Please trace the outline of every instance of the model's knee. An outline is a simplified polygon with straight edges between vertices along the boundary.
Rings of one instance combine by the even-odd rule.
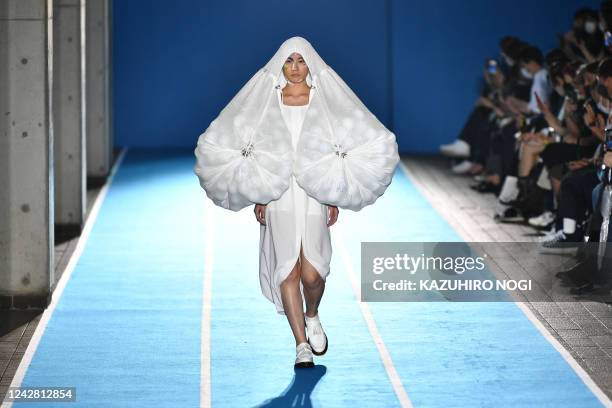
[[[301,279],[304,286],[310,289],[314,289],[319,287],[324,283],[322,278],[320,276],[316,270],[311,270],[310,273],[302,273],[301,275]]]
[[[283,282],[283,284],[291,284],[289,285],[297,284],[299,283],[301,275],[301,268],[299,263],[295,263],[294,267],[287,277]]]

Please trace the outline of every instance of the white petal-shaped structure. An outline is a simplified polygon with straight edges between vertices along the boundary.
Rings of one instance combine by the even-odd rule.
[[[266,103],[274,94],[275,78],[262,69],[249,81],[199,137],[195,151],[196,161],[194,171],[207,195],[216,205],[235,211],[256,203],[265,204],[274,199],[278,199],[289,186],[292,169],[293,150],[286,126],[282,120],[280,109],[277,103]]]
[[[318,80],[318,98],[314,98],[305,118],[301,133],[294,164],[294,173],[297,183],[310,195],[322,203],[356,211],[375,202],[384,192],[390,183],[399,160],[398,147],[395,136],[370,112],[331,67],[326,67],[320,74]]]
[[[284,42],[269,62],[248,81],[199,138],[195,152],[197,162],[194,169],[206,194],[216,205],[236,211],[255,203],[265,204],[280,197],[289,187],[292,172],[301,188],[321,203],[357,211],[373,202],[382,195],[391,181],[395,168],[399,161],[398,148],[395,137],[366,107],[331,67],[327,66],[309,42],[301,37],[293,37]],[[307,111],[298,142],[297,151],[293,151],[291,135],[282,117],[276,91],[286,84],[282,69],[285,60],[293,51],[301,53],[308,65],[309,71],[308,85],[316,88],[317,93]]]

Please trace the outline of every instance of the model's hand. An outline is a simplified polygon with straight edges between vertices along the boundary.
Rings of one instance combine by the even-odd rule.
[[[329,227],[333,225],[337,220],[339,212],[339,210],[337,206],[328,206],[328,216],[329,214],[327,225]]]
[[[266,225],[265,214],[266,205],[264,204],[256,204],[254,210],[255,215],[258,222],[259,221],[261,225]]]

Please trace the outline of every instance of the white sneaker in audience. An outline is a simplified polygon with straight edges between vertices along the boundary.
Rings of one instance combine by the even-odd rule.
[[[440,146],[440,151],[443,155],[451,157],[464,158],[469,157],[470,153],[470,147],[468,143],[458,138],[456,141],[450,144],[445,144]]]
[[[548,252],[568,254],[575,253],[580,244],[581,243],[576,241],[576,234],[570,234],[570,236],[566,235],[561,229],[552,234],[547,234],[539,240],[540,244],[539,248],[540,252]]]
[[[540,216],[535,216],[528,219],[528,223],[533,226],[536,227],[545,227],[551,224],[555,219],[555,215],[550,211],[546,211],[539,215]]]
[[[472,162],[468,160],[464,160],[459,163],[453,166],[452,165],[451,171],[456,174],[464,174],[468,173],[472,166]]]
[[[556,234],[557,232],[556,225],[553,224],[550,230],[544,232],[544,236],[542,237],[552,236]]]

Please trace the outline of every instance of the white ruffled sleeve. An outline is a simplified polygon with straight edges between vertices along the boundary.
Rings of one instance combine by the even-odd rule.
[[[329,67],[321,76],[317,94],[313,99],[311,106],[307,112],[297,150],[294,172],[297,183],[310,195],[322,203],[356,211],[375,202],[385,191],[391,181],[399,160],[398,147],[395,136],[367,109],[350,89]]]
[[[207,195],[217,206],[236,211],[253,204],[265,204],[278,198],[288,189],[292,170],[292,147],[284,129],[279,108],[272,103],[267,104],[274,95],[272,82],[256,75],[227,106],[199,137],[195,151],[196,161],[194,171]],[[245,95],[256,96],[245,100]]]

